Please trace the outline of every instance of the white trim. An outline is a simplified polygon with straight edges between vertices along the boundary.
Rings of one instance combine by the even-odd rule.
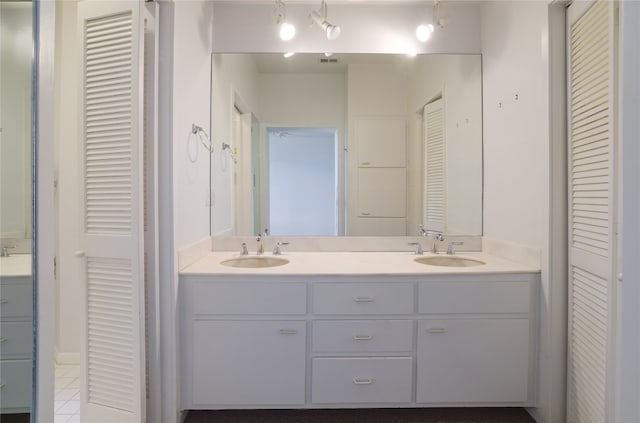
[[[80,365],[80,352],[73,353],[67,352],[59,352],[55,347],[55,363],[58,365]]]
[[[207,237],[188,246],[182,248],[177,252],[178,256],[178,270],[180,271],[192,264],[199,259],[208,253],[212,251],[212,237]]]
[[[35,233],[34,280],[36,284],[36,361],[34,378],[35,382],[35,416],[32,421],[54,421],[54,384],[55,366],[54,362],[55,326],[55,308],[54,253],[55,245],[54,230],[55,214],[50,212],[54,209],[54,72],[55,34],[55,3],[48,1],[34,2],[34,13],[37,13],[38,49],[36,53],[37,67],[35,74],[37,78],[37,97],[38,116],[35,122],[37,133],[35,156],[37,160],[36,167],[36,191]]]

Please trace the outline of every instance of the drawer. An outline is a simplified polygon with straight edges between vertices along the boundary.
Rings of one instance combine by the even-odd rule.
[[[253,282],[196,283],[193,287],[193,309],[195,314],[219,314],[236,315],[240,314],[253,315],[293,315],[306,313],[306,285],[302,283],[275,283]]]
[[[314,358],[312,365],[312,402],[318,404],[351,403],[411,403],[413,378],[412,373],[413,365],[411,357],[359,357],[357,358]]]
[[[4,322],[0,323],[0,357],[4,359],[9,358],[30,358],[32,355],[32,345],[33,329],[31,321],[25,321],[23,322]]]
[[[32,364],[31,360],[2,360],[0,363],[0,397],[2,398],[1,405],[2,409],[27,408],[31,406],[31,372]]]
[[[425,282],[419,284],[419,313],[443,314],[456,313],[486,313],[490,314],[509,313],[528,313],[530,304],[530,287],[528,282],[456,282]]]
[[[352,353],[357,352],[400,352],[413,351],[413,320],[363,320],[353,321],[321,320],[313,322],[313,336],[312,341],[313,351],[318,352]]]
[[[346,315],[367,314],[412,314],[414,306],[414,288],[412,283],[318,283],[314,284],[313,301],[313,312],[317,314],[342,314]]]
[[[32,299],[33,297],[32,286],[29,282],[24,284],[6,284],[0,285],[0,313],[1,317],[32,317]]]

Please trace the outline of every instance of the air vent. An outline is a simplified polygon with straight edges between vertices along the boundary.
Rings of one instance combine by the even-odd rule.
[[[322,64],[329,64],[329,63],[333,64],[338,63],[338,59],[336,58],[329,58],[323,57],[325,58],[320,58],[319,61]]]

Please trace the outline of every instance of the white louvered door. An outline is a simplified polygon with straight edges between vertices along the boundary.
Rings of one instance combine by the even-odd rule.
[[[82,375],[81,420],[88,422],[143,422],[145,418],[144,296],[143,157],[143,81],[142,2],[79,2],[78,17],[82,73],[81,88],[81,130],[83,169],[83,242],[85,266],[85,296],[81,355]]]
[[[615,162],[615,71],[614,1],[599,0],[591,3],[576,2],[568,8],[568,71],[569,247],[569,283],[568,408],[568,422],[573,423],[603,423],[612,421],[614,380],[615,292],[613,273],[615,258]]]
[[[424,227],[429,234],[445,233],[446,225],[446,159],[445,126],[444,99],[439,99],[426,105],[423,110],[423,186],[423,213],[422,220]]]

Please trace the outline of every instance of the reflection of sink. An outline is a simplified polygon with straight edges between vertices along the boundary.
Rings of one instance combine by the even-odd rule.
[[[468,258],[452,256],[429,256],[417,258],[413,261],[422,264],[437,266],[460,267],[468,267],[484,265],[486,263],[479,260]]]
[[[266,268],[280,266],[287,264],[290,261],[284,258],[266,256],[243,256],[222,261],[221,264],[225,266],[240,268]]]

